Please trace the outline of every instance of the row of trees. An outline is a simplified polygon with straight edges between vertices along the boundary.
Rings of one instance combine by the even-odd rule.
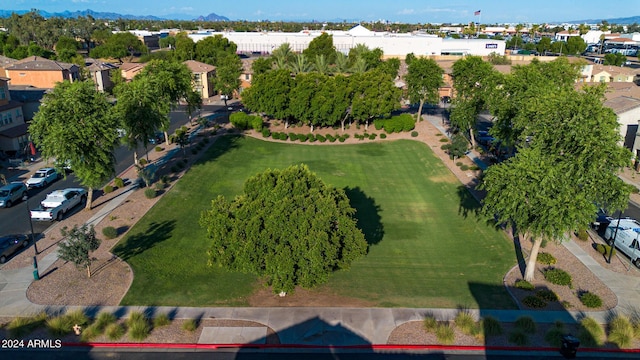
[[[526,268],[525,279],[532,280],[538,251],[543,241],[561,241],[568,232],[587,228],[599,207],[612,211],[624,209],[631,189],[616,175],[622,168],[629,165],[631,153],[620,145],[617,119],[612,110],[603,106],[605,86],[601,85],[575,90],[575,82],[579,75],[578,65],[570,63],[565,57],[546,64],[535,60],[530,64],[514,66],[510,74],[502,75],[478,58],[468,57],[453,64],[454,87],[458,96],[454,101],[450,119],[453,125],[471,137],[478,111],[488,110],[494,117],[494,124],[490,131],[497,140],[509,147],[514,155],[504,162],[490,166],[484,175],[481,187],[487,193],[482,205],[484,213],[499,224],[511,225],[522,241],[532,240],[533,245]]]
[[[187,112],[195,111],[201,104],[201,97],[191,89],[191,73],[185,65],[177,62],[153,61],[131,82],[120,84],[113,90],[117,97],[117,103],[112,105],[105,94],[96,91],[94,86],[90,81],[64,82],[58,83],[51,93],[45,95],[39,110],[35,115],[29,127],[29,132],[34,143],[41,149],[43,157],[69,160],[80,183],[89,189],[88,194],[87,208],[91,208],[92,204],[93,189],[99,187],[114,175],[115,169],[114,149],[122,141],[135,151],[141,144],[145,150],[150,138],[159,130],[167,131],[169,123],[169,112],[181,100],[187,100]],[[118,138],[118,129],[124,129],[126,134],[122,139]]]

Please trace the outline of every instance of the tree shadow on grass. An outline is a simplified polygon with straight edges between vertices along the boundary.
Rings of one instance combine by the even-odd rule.
[[[376,204],[374,199],[368,196],[358,187],[353,188],[347,187],[343,189],[350,201],[350,205],[357,211],[355,215],[357,222],[357,227],[362,230],[366,240],[369,245],[374,245],[380,242],[384,235],[384,229],[380,215],[381,210],[380,206]]]
[[[153,222],[143,231],[132,235],[121,242],[114,248],[113,252],[125,261],[153,247],[157,243],[166,240],[171,237],[171,233],[175,227],[175,220],[165,221],[159,223]]]
[[[475,216],[480,213],[481,205],[476,198],[475,198],[467,187],[463,185],[459,185],[456,190],[456,193],[459,199],[459,203],[458,214],[462,216],[466,219],[470,215]]]

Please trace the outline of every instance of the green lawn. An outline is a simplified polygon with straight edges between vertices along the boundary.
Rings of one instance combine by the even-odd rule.
[[[478,205],[426,145],[410,140],[352,145],[316,146],[274,143],[248,138],[224,137],[216,142],[196,165],[148,213],[113,250],[131,265],[135,275],[133,285],[123,300],[122,305],[176,305],[191,306],[246,305],[246,298],[257,283],[256,277],[208,267],[206,252],[208,245],[204,230],[197,225],[201,211],[209,207],[211,199],[220,194],[231,197],[241,192],[243,183],[248,177],[268,168],[283,168],[292,164],[305,163],[326,182],[345,189],[358,212],[359,223],[371,245],[367,256],[354,263],[350,270],[336,273],[321,290],[373,301],[380,306],[427,307],[514,308],[513,304],[502,284],[502,277],[515,262],[514,248],[502,233],[485,224],[473,211]]]

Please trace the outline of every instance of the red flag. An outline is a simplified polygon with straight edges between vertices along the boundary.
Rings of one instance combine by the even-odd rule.
[[[31,142],[30,141],[29,146],[31,155],[35,156],[36,154],[36,149],[33,143]]]
[[[481,10],[476,11],[474,12],[474,16],[479,16],[481,14]]]

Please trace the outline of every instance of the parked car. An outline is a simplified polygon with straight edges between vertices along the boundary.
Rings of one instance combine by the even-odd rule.
[[[481,130],[475,132],[475,138],[478,143],[485,146],[489,146],[493,144],[495,140],[496,139],[487,132],[489,131],[485,131]]]
[[[612,220],[605,232],[605,240],[623,253],[627,255],[636,267],[640,268],[640,246],[639,242],[640,234],[640,223],[634,219],[628,218],[619,219]]]
[[[20,182],[13,182],[1,187],[0,188],[0,207],[8,208],[21,199],[27,196],[27,187],[24,183]]]
[[[32,220],[43,220],[50,221],[57,220],[59,221],[63,219],[65,213],[66,213],[76,206],[86,201],[87,197],[87,193],[85,189],[81,188],[66,188],[68,189],[57,190],[47,195],[38,208],[29,210]]]
[[[165,139],[164,137],[164,133],[162,132],[156,132],[155,134],[148,139],[149,143],[154,145],[163,143]]]
[[[7,235],[0,237],[0,264],[4,264],[8,258],[19,250],[28,246],[30,238],[28,236],[20,234],[14,234],[12,235]]]
[[[55,168],[42,168],[34,173],[26,182],[27,188],[41,187],[39,188],[45,187],[49,184],[62,177],[62,174],[58,173]]]

